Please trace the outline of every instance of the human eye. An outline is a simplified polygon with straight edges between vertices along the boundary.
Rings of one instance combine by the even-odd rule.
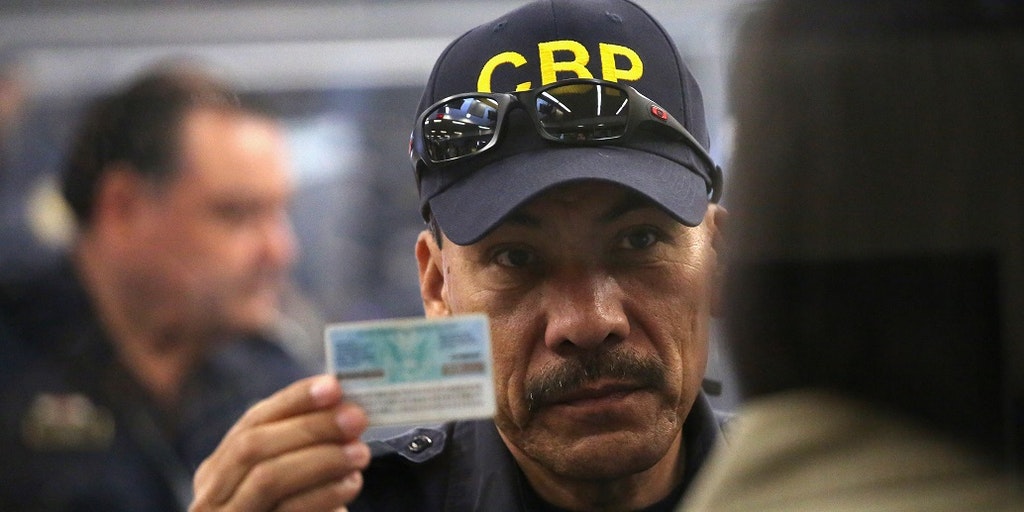
[[[510,268],[525,268],[536,264],[538,260],[536,253],[526,248],[520,247],[505,247],[497,249],[493,254],[492,260],[500,266]]]
[[[217,219],[226,225],[234,227],[241,227],[257,223],[263,213],[263,208],[258,204],[248,201],[222,201],[212,205],[212,212]]]
[[[619,249],[634,250],[643,250],[651,247],[663,239],[663,236],[659,230],[651,226],[639,226],[628,230],[624,232],[618,242]]]

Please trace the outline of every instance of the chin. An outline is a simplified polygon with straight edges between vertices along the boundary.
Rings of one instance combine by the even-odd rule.
[[[619,478],[648,470],[667,455],[678,432],[659,427],[653,420],[642,425],[612,430],[586,432],[579,429],[574,431],[561,428],[554,431],[539,431],[525,437],[524,452],[551,471],[569,478],[602,480]]]
[[[236,312],[232,317],[230,324],[234,326],[235,331],[245,334],[261,334],[270,332],[274,330],[275,326],[280,319],[281,315],[275,304],[271,306],[261,303],[255,303],[244,309]]]
[[[544,465],[557,474],[576,479],[593,480],[611,480],[621,478],[648,470],[664,457],[667,452],[667,447],[663,448],[660,444],[637,438],[631,433],[622,432],[615,435],[594,436],[578,442],[573,446],[566,446],[547,454],[548,461]]]

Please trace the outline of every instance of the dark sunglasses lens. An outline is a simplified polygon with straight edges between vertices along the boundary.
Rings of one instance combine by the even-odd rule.
[[[551,87],[537,95],[536,108],[542,129],[550,136],[556,139],[568,142],[576,142],[599,141],[619,138],[625,134],[628,117],[628,93],[623,89],[605,84],[577,83]]]
[[[442,104],[428,114],[423,121],[423,140],[427,157],[434,163],[446,162],[474,154],[486,148],[495,136],[497,121],[497,101],[486,97],[469,97],[455,99]]]

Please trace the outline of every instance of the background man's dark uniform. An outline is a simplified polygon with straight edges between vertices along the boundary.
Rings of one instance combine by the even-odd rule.
[[[67,261],[39,276],[0,283],[0,424],[0,511],[63,511],[86,510],[152,512],[184,510],[190,500],[192,472],[211,452],[236,419],[255,401],[307,374],[273,342],[255,338],[228,344],[194,373],[184,388],[180,412],[172,416],[158,408],[117,359],[96,318],[95,311]]]

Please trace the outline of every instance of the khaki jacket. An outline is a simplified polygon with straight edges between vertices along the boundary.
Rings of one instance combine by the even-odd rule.
[[[904,419],[864,404],[822,392],[802,391],[758,400],[744,406],[726,433],[727,444],[720,442],[677,511],[687,512],[919,511],[923,512],[1024,511],[1021,484],[1004,478],[968,451]]]

